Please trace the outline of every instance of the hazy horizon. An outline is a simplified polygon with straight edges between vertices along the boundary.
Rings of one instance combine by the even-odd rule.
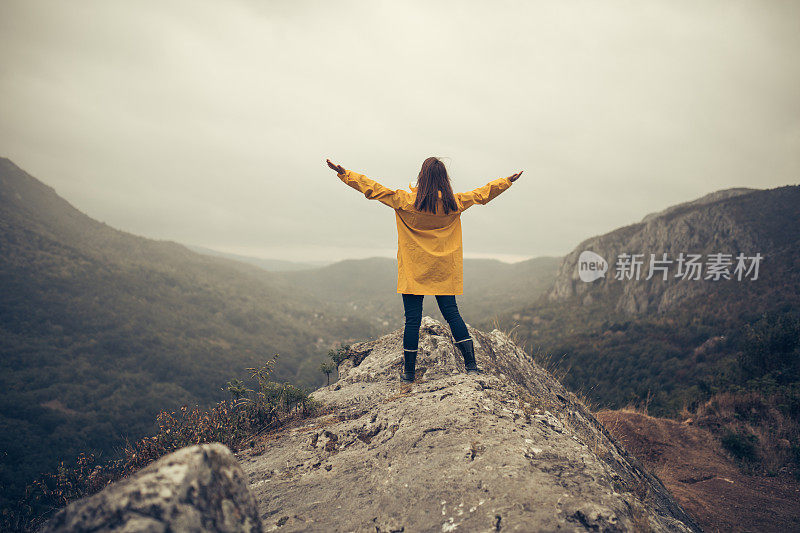
[[[389,249],[327,248],[308,248],[288,250],[287,257],[280,257],[276,255],[286,254],[287,250],[277,250],[273,253],[269,250],[240,247],[227,247],[223,246],[212,248],[204,245],[192,243],[180,243],[192,246],[205,247],[215,251],[267,260],[281,260],[302,263],[312,263],[329,264],[345,260],[353,259],[357,260],[377,257],[392,259],[396,259],[396,249]],[[485,254],[464,252],[464,259],[493,259],[507,263],[514,263],[534,258],[533,257],[504,254]],[[322,257],[327,257],[332,259],[318,259]]]
[[[419,2],[265,3],[237,0],[221,5],[209,2],[129,3],[113,0],[72,3],[12,0],[0,4],[0,152],[93,218],[134,234],[255,257],[300,261],[333,261],[370,256],[394,257],[397,236],[393,211],[345,186],[325,165],[326,158],[395,188],[407,188],[427,155],[442,156],[457,192],[524,169],[522,178],[489,205],[473,207],[462,216],[465,257],[490,257],[511,262],[539,256],[563,256],[585,239],[637,221],[647,214],[731,187],[770,188],[800,182],[800,30],[800,3],[716,2],[589,3]]]

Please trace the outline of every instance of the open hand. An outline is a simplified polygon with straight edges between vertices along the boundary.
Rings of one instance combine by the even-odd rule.
[[[326,159],[327,165],[333,170],[337,171],[337,173],[341,174],[345,172],[345,170],[341,165],[337,165],[331,162],[330,159]]]
[[[518,179],[521,175],[524,172],[522,171],[519,172],[515,174],[514,174],[508,178],[512,183]]]

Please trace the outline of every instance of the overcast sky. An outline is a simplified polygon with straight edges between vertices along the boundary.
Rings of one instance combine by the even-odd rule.
[[[728,187],[767,188],[800,182],[800,2],[754,1],[419,2],[189,1],[1,1],[0,6],[0,151],[91,217],[132,233],[255,256],[295,260],[335,260],[397,253],[393,210],[345,186],[325,165],[325,157],[394,188],[407,188],[425,158],[434,154],[446,161],[455,191],[468,190],[523,169],[524,174],[503,196],[462,214],[465,256],[510,260],[567,253],[584,239],[636,221],[648,213]]]

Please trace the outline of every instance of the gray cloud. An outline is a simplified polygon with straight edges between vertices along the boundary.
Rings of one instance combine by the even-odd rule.
[[[342,184],[323,164],[326,157],[394,188],[407,187],[427,155],[444,156],[456,190],[467,190],[524,168],[523,178],[490,205],[474,208],[463,215],[465,254],[514,258],[565,253],[585,238],[640,219],[644,214],[732,185],[765,188],[796,182],[800,169],[800,3],[754,2],[348,2],[229,2],[7,1],[0,4],[0,152],[49,184],[81,210],[116,227],[142,235],[269,257],[308,260],[394,254],[396,239],[393,212]]]

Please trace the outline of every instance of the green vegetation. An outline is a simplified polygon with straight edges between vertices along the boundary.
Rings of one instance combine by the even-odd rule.
[[[723,445],[741,464],[744,470],[772,475],[790,471],[800,479],[800,455],[797,450],[800,439],[800,317],[792,311],[771,311],[742,328],[734,363],[727,373],[721,374],[710,387],[713,393],[710,398],[698,406],[692,414],[699,423],[708,427],[718,435]]]
[[[576,295],[556,302],[543,298],[517,311],[509,310],[500,320],[505,330],[516,324],[517,335],[536,352],[552,354],[564,385],[602,408],[616,409],[645,404],[650,415],[692,420],[709,428],[744,468],[770,474],[791,471],[800,475],[797,446],[800,441],[800,379],[798,375],[800,332],[800,232],[800,186],[790,186],[715,199],[704,204],[678,206],[644,224],[633,224],[583,242],[581,250],[598,246],[608,259],[620,252],[638,248],[644,244],[675,252],[684,246],[697,252],[736,250],[743,245],[764,257],[757,280],[727,281],[628,280],[623,283],[608,279],[593,286],[580,285]],[[562,272],[557,285],[568,295],[572,272]],[[489,319],[476,323],[476,327],[490,327]],[[621,310],[648,309],[637,314]]]
[[[800,321],[788,314],[780,314],[773,312],[766,314],[754,324],[745,325],[744,337],[738,363],[743,380],[750,380],[769,381],[777,386],[798,381],[798,346],[800,346]]]
[[[81,270],[60,281],[55,273],[44,270],[41,260],[19,253],[15,258],[27,264],[16,266],[0,260],[0,376],[0,483],[3,487],[0,506],[18,497],[25,484],[41,472],[55,469],[61,460],[71,460],[83,451],[115,455],[123,442],[152,432],[155,413],[184,404],[210,405],[224,396],[216,385],[231,379],[230,369],[252,366],[264,352],[291,354],[279,361],[275,373],[279,379],[314,388],[326,383],[317,369],[333,339],[366,337],[371,330],[358,320],[340,321],[334,312],[319,313],[320,308],[307,309],[292,296],[274,292],[256,276],[237,275],[234,271],[203,275],[186,268],[171,274],[160,274],[143,266],[112,265],[86,258]],[[43,248],[41,252],[54,254],[60,264],[65,264],[57,249]],[[9,235],[0,233],[0,242]]]
[[[333,363],[337,367],[346,359],[351,355],[349,354],[350,346],[348,345],[343,345],[338,348],[334,350],[329,350],[328,355]]]
[[[724,447],[735,457],[739,459],[752,460],[756,459],[756,447],[757,437],[750,433],[742,433],[736,432],[726,427],[722,434],[721,441]]]
[[[520,323],[514,328],[514,335],[540,359],[545,358],[550,371],[558,376],[563,384],[600,408],[616,409],[646,403],[649,415],[683,420],[690,418],[714,432],[734,458],[740,461],[743,469],[770,474],[790,471],[800,476],[800,463],[795,443],[800,442],[800,320],[794,300],[796,294],[787,292],[784,301],[773,299],[776,307],[766,312],[754,313],[741,306],[715,307],[720,303],[707,295],[680,308],[661,315],[632,316],[610,310],[599,303],[578,307],[568,303],[543,303],[522,311]]]
[[[259,433],[279,428],[294,420],[312,416],[320,412],[321,405],[310,398],[308,390],[270,380],[277,356],[259,366],[247,369],[257,384],[255,389],[247,389],[241,380],[230,381],[226,388],[232,399],[220,401],[209,409],[184,405],[174,412],[160,411],[156,418],[158,430],[151,436],[143,437],[132,443],[127,443],[122,458],[103,462],[93,453],[79,453],[74,463],[61,462],[55,472],[43,475],[26,487],[25,496],[13,505],[4,509],[0,521],[3,531],[34,530],[56,510],[74,500],[96,493],[112,482],[133,473],[161,457],[185,446],[202,443],[221,442],[236,452],[245,446],[253,446],[255,437]]]

